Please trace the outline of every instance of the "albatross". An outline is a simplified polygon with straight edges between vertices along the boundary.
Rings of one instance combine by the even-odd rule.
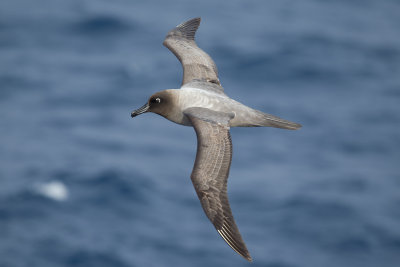
[[[200,24],[201,18],[193,18],[177,26],[168,32],[163,44],[176,56],[183,66],[183,81],[180,89],[168,89],[154,93],[143,106],[131,113],[132,118],[147,112],[152,112],[158,114],[175,123],[186,126],[192,126],[196,132],[197,140],[197,151],[191,178],[194,187],[203,209],[206,215],[220,235],[232,249],[248,261],[253,261],[236,224],[229,204],[227,192],[227,183],[232,157],[232,143],[229,131],[231,127],[272,127],[293,130],[299,129],[301,125],[251,108],[232,99],[226,95],[218,77],[218,73],[216,65],[210,56],[196,45],[195,34]]]

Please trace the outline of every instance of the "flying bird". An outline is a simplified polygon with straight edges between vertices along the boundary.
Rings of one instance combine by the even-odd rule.
[[[131,118],[146,112],[152,112],[160,115],[171,121],[181,125],[194,127],[197,137],[197,152],[191,177],[194,187],[206,215],[221,236],[232,249],[247,260],[253,261],[236,224],[229,204],[227,192],[227,183],[232,157],[232,144],[230,134],[230,127],[272,127],[293,130],[299,129],[301,125],[251,108],[236,101],[227,96],[219,80],[217,68],[213,60],[208,54],[198,47],[195,41],[195,34],[200,24],[201,18],[195,18],[178,25],[168,33],[163,43],[178,59],[181,63],[183,68],[183,81],[180,89],[170,89],[159,91],[150,96],[146,104],[131,113]]]

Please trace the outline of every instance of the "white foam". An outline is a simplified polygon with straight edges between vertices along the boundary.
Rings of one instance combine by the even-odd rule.
[[[67,199],[69,193],[67,188],[62,182],[58,181],[52,181],[47,183],[41,184],[37,186],[37,192],[41,194],[42,195],[57,201],[63,201]]]

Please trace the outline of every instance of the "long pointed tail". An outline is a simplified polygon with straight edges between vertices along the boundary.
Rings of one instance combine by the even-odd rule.
[[[254,126],[258,126],[262,127],[262,126],[279,128],[291,130],[296,130],[302,127],[302,125],[297,123],[286,120],[270,114],[264,113],[260,111],[257,111],[258,115],[256,121],[254,122]]]

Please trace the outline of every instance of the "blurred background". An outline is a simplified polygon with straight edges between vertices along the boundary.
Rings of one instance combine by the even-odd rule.
[[[192,128],[176,125],[154,114],[146,114],[131,120],[130,112],[144,104],[152,93],[162,89],[180,87],[182,72],[180,63],[162,44],[165,34],[176,25],[190,18],[202,16],[202,23],[197,35],[197,44],[214,58],[220,72],[220,79],[228,95],[257,109],[303,124],[300,131],[288,131],[271,128],[233,128],[231,132],[234,146],[234,154],[228,188],[233,213],[256,266],[282,267],[337,266],[400,266],[400,2],[396,0],[308,1],[285,0],[261,1],[212,1],[44,0],[1,0],[0,8],[0,267],[43,266],[250,266],[224,243],[204,214],[189,178],[196,153],[196,137]]]

